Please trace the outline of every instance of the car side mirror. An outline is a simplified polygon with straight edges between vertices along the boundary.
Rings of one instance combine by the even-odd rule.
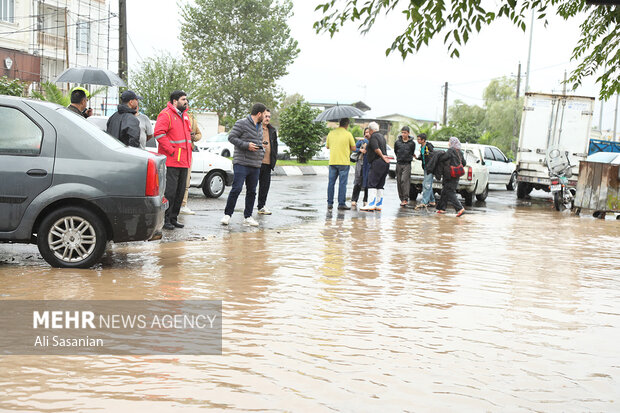
[[[506,162],[509,163],[511,163],[515,161],[511,158],[508,158]]]

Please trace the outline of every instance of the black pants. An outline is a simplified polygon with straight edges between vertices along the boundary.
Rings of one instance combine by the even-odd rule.
[[[389,164],[383,161],[383,159],[375,159],[371,164],[369,173],[368,178],[368,187],[378,189],[384,189],[385,182],[389,171]]]
[[[355,184],[353,188],[353,191],[351,199],[352,202],[357,202],[359,198],[360,193],[362,189],[361,184]],[[367,202],[368,200],[368,188],[366,187],[367,188],[363,188],[364,192],[363,202]]]
[[[187,181],[188,169],[189,168],[167,167],[166,179],[165,196],[169,202],[169,207],[165,213],[165,222],[168,223],[177,221],[178,216],[184,196]]]
[[[271,166],[267,164],[262,164],[260,170],[259,181],[258,202],[257,207],[259,210],[265,206],[267,198],[268,193],[270,188],[271,176]]]
[[[464,208],[461,203],[457,198],[456,191],[458,184],[458,179],[444,179],[442,183],[442,189],[439,202],[437,206],[437,210],[445,210],[450,203],[453,206],[457,212]]]

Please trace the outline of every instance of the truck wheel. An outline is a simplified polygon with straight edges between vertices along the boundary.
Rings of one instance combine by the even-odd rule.
[[[476,194],[476,199],[479,201],[485,201],[488,195],[489,191],[489,185],[487,184],[484,191],[480,194]]]
[[[222,173],[217,171],[209,174],[204,180],[202,185],[202,189],[205,196],[209,198],[219,198],[223,193],[225,189],[225,179]]]
[[[53,267],[68,268],[88,268],[99,262],[105,251],[107,240],[107,236],[104,224],[99,217],[87,209],[80,207],[64,207],[50,213],[42,221],[37,232],[37,246],[44,259]]]
[[[517,198],[520,199],[525,199],[528,194],[532,192],[532,188],[529,183],[523,182],[518,182],[517,185]]]
[[[416,185],[414,184],[410,184],[410,192],[409,197],[410,201],[415,201],[419,193],[419,192]]]
[[[515,189],[517,180],[517,174],[515,170],[511,176],[509,183],[506,185],[506,189],[509,191],[513,191]]]
[[[465,206],[472,206],[473,204],[473,191],[472,193],[465,191],[462,194],[463,197],[465,201]]]

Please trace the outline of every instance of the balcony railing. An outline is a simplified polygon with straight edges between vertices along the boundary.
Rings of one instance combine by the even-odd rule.
[[[38,40],[39,44],[56,48],[65,49],[65,37],[58,36],[50,34],[43,32],[38,32]]]

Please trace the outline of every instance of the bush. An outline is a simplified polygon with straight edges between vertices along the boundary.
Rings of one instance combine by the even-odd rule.
[[[15,96],[23,96],[24,92],[24,84],[20,81],[16,79],[10,79],[6,76],[2,76],[0,79],[0,94],[4,95]]]
[[[311,108],[309,104],[300,99],[292,105],[285,108],[279,115],[280,128],[279,131],[282,141],[290,147],[290,155],[297,156],[299,163],[306,163],[310,159],[320,150],[322,139],[329,131],[325,122],[313,122],[320,112],[320,110]]]

